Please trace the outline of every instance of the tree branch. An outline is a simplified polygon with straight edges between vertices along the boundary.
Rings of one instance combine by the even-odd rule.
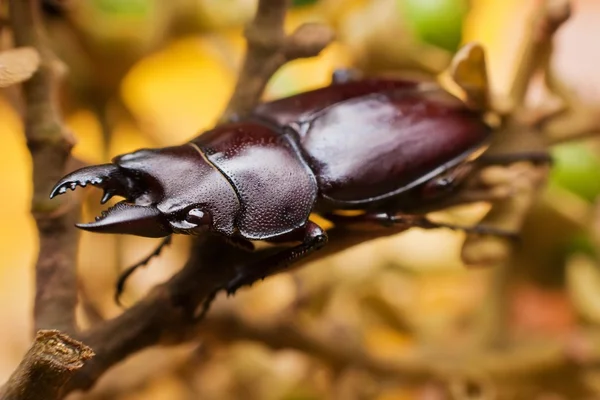
[[[196,242],[189,260],[182,270],[165,283],[154,288],[150,294],[119,316],[111,320],[102,322],[89,331],[80,335],[79,339],[94,349],[96,356],[81,369],[69,385],[69,391],[77,389],[89,389],[106,370],[134,353],[153,345],[176,344],[195,338],[198,326],[216,293],[242,269],[271,254],[277,249],[267,249],[252,253],[232,247],[227,243],[216,237],[205,237]],[[395,234],[403,231],[405,227],[382,229],[375,232],[367,232],[332,228],[329,234],[328,246],[298,262],[292,267],[299,268],[318,258],[335,254],[365,241]]]
[[[68,200],[51,201],[48,196],[53,185],[66,171],[70,153],[74,140],[62,123],[58,112],[55,97],[57,61],[47,45],[41,22],[39,0],[9,0],[10,16],[16,46],[32,47],[40,54],[40,69],[22,85],[26,108],[25,123],[25,133],[28,147],[32,156],[34,192],[32,202],[32,211],[39,230],[39,251],[36,267],[36,293],[34,309],[36,331],[43,328],[55,328],[65,332],[73,332],[75,328],[75,309],[77,301],[76,266],[76,255],[78,240],[78,234],[74,227],[78,214],[78,207]]]
[[[551,55],[553,47],[552,40],[556,32],[563,23],[567,21],[571,13],[571,4],[570,0],[543,0],[540,5],[536,15],[532,18],[531,29],[528,35],[524,40],[520,54],[521,58],[514,76],[510,91],[511,107],[516,110],[522,105],[533,75],[543,66],[548,64],[547,61]]]
[[[320,24],[311,23],[302,25],[290,35],[286,35],[284,29],[285,14],[288,7],[289,0],[260,0],[255,17],[246,30],[247,50],[234,92],[221,118],[222,122],[235,118],[243,117],[251,111],[259,101],[269,80],[276,71],[287,62],[300,58],[306,58],[318,55],[334,38],[334,34],[331,29]]]
[[[94,354],[90,348],[55,330],[39,331],[32,346],[29,350],[0,393],[0,400],[53,400],[62,398],[65,385],[74,375]]]
[[[557,119],[549,122],[544,128],[544,134],[551,145],[555,145],[600,136],[600,109],[590,107],[580,106],[577,110],[573,110],[573,114],[566,118]]]

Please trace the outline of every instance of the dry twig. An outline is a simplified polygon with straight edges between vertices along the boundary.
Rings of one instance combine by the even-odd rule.
[[[74,227],[78,214],[78,208],[73,205],[49,200],[48,195],[53,185],[66,171],[73,139],[62,123],[55,100],[56,74],[57,62],[46,43],[40,16],[40,5],[38,0],[11,0],[9,4],[11,22],[16,45],[34,48],[39,53],[41,62],[39,70],[23,86],[26,109],[25,124],[25,133],[28,147],[32,155],[34,191],[32,202],[32,211],[38,227],[40,248],[36,266],[35,330],[55,328],[65,332],[74,332],[76,327],[75,310],[77,299],[76,266],[76,255],[78,240],[78,233]]]
[[[89,331],[82,334],[79,339],[94,349],[96,356],[77,375],[70,383],[69,390],[82,389],[89,389],[103,373],[112,366],[138,351],[150,346],[162,344],[175,344],[194,339],[203,315],[215,294],[243,268],[271,254],[274,249],[267,249],[253,253],[231,248],[228,244],[215,237],[207,237],[197,242],[190,259],[184,268],[167,282],[154,288],[150,294],[119,316],[111,320],[102,322]],[[295,264],[293,268],[299,268],[319,257],[332,255],[349,248],[368,239],[374,239],[399,233],[407,228],[400,226],[396,228],[382,229],[378,233],[332,229],[329,233],[329,243],[325,248]]]
[[[556,31],[569,19],[571,12],[571,2],[568,0],[546,0],[542,1],[537,14],[533,17],[529,36],[525,38],[521,50],[521,58],[512,83],[510,91],[510,102],[513,109],[518,109],[523,103],[532,78],[536,72],[547,65],[552,52],[553,47],[552,40]]]
[[[39,331],[33,344],[0,393],[0,399],[5,400],[53,400],[62,398],[65,386],[75,373],[79,369],[94,355],[93,351],[88,347],[55,330]]]
[[[258,4],[258,8],[254,19],[245,32],[247,43],[247,50],[234,92],[221,119],[223,121],[241,117],[249,113],[258,103],[267,84],[274,73],[287,62],[300,58],[312,57],[318,55],[334,38],[334,32],[324,25],[311,23],[302,25],[290,35],[286,35],[284,29],[284,22],[289,0],[261,0]]]

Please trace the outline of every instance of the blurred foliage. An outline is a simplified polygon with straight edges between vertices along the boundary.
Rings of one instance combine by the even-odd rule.
[[[589,202],[594,203],[600,192],[600,157],[596,149],[585,143],[573,143],[557,146],[553,152],[553,156],[555,163],[552,173],[552,181],[576,194]]]
[[[402,16],[410,24],[418,38],[428,43],[445,49],[452,52],[457,50],[462,41],[463,31],[462,27],[464,18],[469,12],[469,0],[398,0],[399,10]]]
[[[293,0],[292,3],[292,7],[298,7],[316,4],[318,0]]]
[[[232,91],[243,49],[242,26],[251,17],[255,0],[75,0],[68,12],[68,20],[54,19],[49,26],[54,46],[70,68],[63,97],[67,120],[78,141],[73,154],[90,163],[105,162],[113,156],[140,148],[180,143],[213,126]],[[416,230],[361,246],[292,274],[277,276],[227,299],[220,295],[213,311],[233,310],[259,323],[292,318],[308,330],[327,333],[340,341],[362,344],[368,353],[388,360],[411,353],[419,345],[434,353],[469,346],[478,335],[477,315],[488,295],[492,270],[466,270],[460,260],[461,232]],[[305,21],[325,21],[336,28],[340,38],[317,58],[288,63],[271,80],[264,96],[268,100],[327,84],[334,68],[357,65],[371,71],[400,70],[408,74],[434,74],[444,69],[459,44],[476,39],[485,45],[493,89],[505,93],[515,55],[533,0],[377,0],[296,0],[285,25],[290,31]],[[217,340],[191,352],[189,346],[146,351],[120,365],[99,385],[97,398],[149,399],[178,398],[228,399],[273,399],[376,398],[380,400],[442,398],[438,386],[408,387],[355,370],[333,371],[321,361],[295,350],[274,350],[255,342],[222,343]],[[578,319],[600,324],[600,271],[591,250],[600,244],[600,218],[595,209],[600,187],[600,155],[597,141],[557,146],[552,184],[524,227],[524,251],[514,259],[515,283],[509,306],[514,331],[561,333],[574,329]],[[7,377],[29,344],[33,260],[37,250],[35,228],[28,209],[31,194],[30,163],[13,97],[8,91],[0,101],[0,116],[3,145],[0,151],[0,184],[4,189],[0,218],[0,320],[5,328],[0,330],[0,377]],[[81,285],[86,298],[107,318],[122,312],[113,302],[113,286],[120,269],[148,254],[157,243],[150,239],[83,234],[79,258]],[[557,47],[558,71],[568,84],[580,83],[579,59],[562,57],[576,46],[583,55],[598,35],[598,24],[591,24],[585,15],[600,16],[600,8],[595,0],[578,0],[579,11],[562,36],[571,39]],[[179,236],[168,252],[132,277],[126,297],[129,304],[183,265],[189,243]],[[467,223],[476,221],[488,209],[483,204],[445,212],[447,218]],[[99,194],[90,190],[82,219],[97,213]],[[581,84],[577,91],[594,90]],[[111,391],[127,394],[117,398]]]

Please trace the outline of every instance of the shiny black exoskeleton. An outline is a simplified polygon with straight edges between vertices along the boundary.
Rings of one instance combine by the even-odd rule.
[[[449,194],[469,174],[471,162],[487,148],[492,129],[484,122],[481,114],[466,107],[464,103],[435,84],[401,80],[365,79],[346,82],[335,82],[330,86],[259,105],[251,115],[237,122],[220,125],[183,145],[157,149],[145,149],[116,157],[112,163],[83,168],[64,177],[52,191],[51,197],[90,183],[104,189],[103,203],[115,195],[125,198],[92,222],[78,227],[94,232],[128,234],[150,237],[164,237],[174,233],[198,235],[207,232],[221,235],[244,247],[252,248],[252,241],[261,240],[275,243],[300,242],[296,247],[287,248],[278,255],[277,264],[284,266],[327,243],[326,231],[309,219],[312,212],[329,218],[341,210],[362,210],[364,214],[353,217],[338,217],[335,224],[360,221],[385,224],[396,216],[410,213],[425,202],[433,202]]]

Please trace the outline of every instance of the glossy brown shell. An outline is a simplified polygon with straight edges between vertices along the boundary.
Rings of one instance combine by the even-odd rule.
[[[248,239],[268,239],[285,234],[304,225],[313,211],[349,208],[369,208],[398,198],[405,192],[460,163],[483,146],[489,138],[490,130],[481,120],[480,115],[468,110],[460,101],[438,88],[413,82],[380,80],[368,80],[334,85],[260,105],[248,119],[219,126],[192,141],[211,164],[221,172],[235,190],[241,206],[235,224],[241,235]]]
[[[273,122],[286,123],[289,130],[293,130],[308,162],[317,177],[321,198],[330,203],[330,207],[351,208],[367,206],[371,203],[395,197],[460,163],[488,142],[491,131],[478,114],[467,109],[462,102],[437,87],[400,81],[368,81],[337,85],[263,105],[257,111],[257,116]]]
[[[313,119],[315,114],[331,106],[349,99],[359,98],[377,93],[414,89],[419,83],[414,81],[371,79],[336,84],[301,93],[296,95],[260,104],[255,109],[253,115],[280,127],[296,125],[305,121]]]

